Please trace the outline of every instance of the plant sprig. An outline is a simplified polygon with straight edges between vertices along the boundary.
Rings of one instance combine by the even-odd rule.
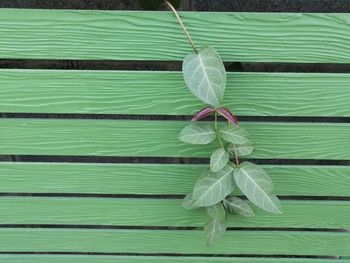
[[[253,163],[246,161],[241,163],[238,158],[249,156],[255,149],[247,131],[239,125],[237,120],[230,110],[224,107],[222,103],[226,84],[226,71],[220,56],[214,48],[205,46],[198,50],[175,9],[169,2],[165,1],[175,14],[195,53],[187,55],[183,62],[183,75],[185,82],[189,89],[194,95],[208,106],[196,113],[192,119],[192,123],[181,130],[179,138],[182,142],[193,144],[200,144],[204,145],[213,143],[217,145],[210,157],[210,165],[194,185],[193,191],[184,197],[183,206],[188,209],[205,208],[208,215],[208,221],[204,227],[208,246],[213,246],[222,236],[226,230],[228,213],[238,214],[247,217],[255,216],[249,202],[231,194],[238,188],[247,198],[251,203],[268,212],[279,214],[281,211],[279,199],[271,193],[273,186],[271,179],[265,170]],[[210,115],[214,115],[214,123],[206,122],[196,122]],[[227,121],[227,125],[221,125],[218,120],[219,115],[224,117]]]

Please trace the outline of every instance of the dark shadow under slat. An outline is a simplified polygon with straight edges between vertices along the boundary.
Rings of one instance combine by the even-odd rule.
[[[141,199],[139,198],[148,199],[183,199],[186,195],[178,195],[156,194],[108,194],[86,193],[18,193],[12,192],[8,193],[4,192],[0,192],[0,196],[9,197],[60,197],[65,198],[69,197],[80,198],[130,198]],[[297,201],[298,200],[303,201],[301,200],[320,201],[343,201],[345,202],[350,201],[350,196],[286,196],[278,195],[278,198],[282,200],[293,200]],[[246,197],[237,195],[239,197],[246,200]]]
[[[231,0],[219,1],[201,0],[189,1],[183,1],[182,10],[203,11],[258,12],[320,12],[324,13],[343,12],[350,12],[349,0],[339,0],[335,1],[329,0],[269,0],[262,1],[258,0],[249,0],[229,1]],[[80,0],[67,1],[53,0],[49,1],[35,0],[19,0],[15,1],[7,0],[3,0],[0,4],[0,8],[25,8],[48,9],[77,9],[100,10],[141,10],[137,0],[132,1],[122,0],[123,1],[103,0],[92,1]]]
[[[121,114],[81,114],[59,113],[20,113],[2,112],[0,114],[0,118],[29,118],[52,119],[103,119],[126,120],[151,120],[178,121],[190,121],[193,116],[185,115],[143,115]],[[312,116],[245,116],[237,116],[238,120],[243,121],[266,122],[307,122],[330,123],[350,123],[350,117],[334,117]],[[213,121],[215,117],[208,117],[202,120],[205,121]],[[219,121],[225,121],[225,119],[219,116]]]
[[[74,70],[129,70],[152,71],[182,71],[182,61],[132,61],[110,60],[76,60],[32,59],[0,59],[0,68],[11,69],[51,69]],[[237,62],[224,62],[227,72],[289,72],[310,73],[314,72],[325,73],[350,73],[350,64],[322,63],[288,63],[258,62],[260,63],[248,62],[241,63]]]
[[[199,158],[155,157],[132,157],[127,156],[123,157],[103,156],[71,156],[31,155],[0,155],[0,162],[6,162],[10,161],[17,162],[58,162],[81,163],[137,163],[164,164],[162,163],[171,164],[209,164],[209,160],[206,158]],[[293,159],[246,159],[242,158],[241,161],[250,161],[260,165],[331,165],[350,166],[350,160],[333,160]]]
[[[330,256],[305,255],[272,255],[250,254],[227,254],[223,255],[217,254],[191,254],[169,253],[110,253],[88,252],[67,252],[51,251],[47,252],[37,251],[31,252],[33,251],[0,251],[0,255],[78,255],[101,256],[134,256],[153,257],[157,256],[172,257],[188,257],[192,258],[192,257],[215,258],[252,258],[279,258],[286,259],[290,258],[311,259],[333,259],[338,257]],[[339,263],[343,263],[340,260]]]
[[[29,228],[58,229],[125,229],[132,230],[130,229],[139,230],[171,230],[178,231],[197,230],[201,230],[203,227],[189,227],[167,226],[137,226],[131,225],[127,226],[125,225],[121,226],[115,225],[83,225],[73,224],[69,225],[63,224],[0,224],[0,228],[22,228],[24,229]],[[229,227],[227,230],[232,232],[237,231],[282,231],[291,232],[295,231],[308,232],[337,232],[335,233],[344,232],[350,232],[350,229],[334,228],[296,228],[274,227]]]

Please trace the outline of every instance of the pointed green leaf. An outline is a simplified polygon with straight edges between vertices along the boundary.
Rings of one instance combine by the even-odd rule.
[[[183,200],[182,205],[184,208],[188,209],[192,209],[197,208],[193,206],[193,200],[192,193],[188,193],[190,194],[187,194]]]
[[[253,210],[252,209],[247,203],[247,202],[238,197],[230,196],[223,201],[226,208],[230,213],[237,213],[243,216],[247,217],[251,217],[255,215]]]
[[[235,149],[238,156],[238,157],[242,157],[250,155],[253,151],[254,150],[254,146],[251,144],[245,144],[243,145],[235,145]],[[234,154],[234,151],[233,144],[230,144],[227,148],[228,152],[232,154]]]
[[[211,170],[215,172],[220,170],[228,163],[229,159],[229,154],[223,148],[219,148],[213,152],[210,158],[210,166]]]
[[[221,138],[228,142],[232,143],[236,145],[242,145],[250,143],[249,135],[248,134],[246,130],[238,126],[228,125],[219,131]]]
[[[225,88],[226,82],[226,73],[225,68],[221,59],[218,53],[211,47],[206,47],[201,50],[198,54],[191,54],[186,57],[183,63],[183,73],[184,79],[188,87],[193,94],[198,98],[204,102],[210,105],[215,107],[219,107],[221,103],[223,96]]]
[[[233,177],[233,168],[227,164],[221,171],[215,172],[209,171],[207,176],[200,178],[196,183],[194,187],[193,194],[193,199],[194,201],[193,205],[197,207],[210,206],[215,204],[221,201],[228,195],[232,192],[235,185]]]
[[[208,246],[212,246],[214,245],[221,239],[227,228],[227,221],[226,219],[222,220],[219,220],[210,218],[209,220],[204,227],[204,231],[206,235],[206,239],[207,243]]]
[[[259,207],[266,211],[274,213],[281,213],[280,208],[280,203],[278,198],[270,194],[273,186],[272,182],[268,174],[260,167],[252,163],[248,162],[243,162],[239,168],[235,169],[234,175],[235,181],[240,190],[245,194],[250,201]]]
[[[219,220],[220,221],[224,220],[226,217],[226,210],[222,202],[220,202],[212,206],[206,207],[207,214],[208,214],[210,218]]]
[[[185,127],[180,133],[179,139],[184,142],[192,144],[207,144],[213,141],[216,137],[216,133],[213,127],[206,123],[191,123],[191,124]]]

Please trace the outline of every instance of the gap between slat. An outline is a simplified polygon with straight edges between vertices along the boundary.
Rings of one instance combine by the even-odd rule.
[[[88,193],[31,193],[25,192],[27,193],[21,192],[0,192],[0,196],[23,197],[60,197],[64,198],[68,197],[81,198],[119,198],[126,199],[124,198],[147,199],[183,199],[186,195],[178,195],[172,194],[174,195],[160,194],[110,194]],[[278,198],[282,200],[295,200],[295,201],[299,200],[322,201],[350,201],[350,196],[299,196],[295,195],[291,196],[282,195],[278,195]],[[241,199],[246,199],[246,197],[238,195]]]
[[[192,117],[191,115],[151,115],[117,114],[87,114],[65,113],[20,113],[4,112],[0,112],[0,118],[4,118],[41,119],[97,119],[120,120],[145,120],[150,121],[154,120],[161,121],[190,121]],[[320,123],[350,123],[350,117],[340,117],[308,116],[237,116],[238,120],[243,121],[266,122],[286,122],[290,123],[297,122]],[[213,117],[207,117],[200,121],[214,121]],[[224,117],[219,117],[218,120],[221,121],[225,121]]]
[[[284,258],[317,259],[333,259],[339,257],[331,256],[304,255],[280,255],[274,254],[276,255],[248,254],[192,254],[170,253],[112,253],[90,252],[64,252],[52,251],[48,252],[36,251],[0,251],[0,255],[78,255],[101,256],[133,256],[152,257],[156,256],[173,257],[198,257],[209,258],[213,257],[218,258],[252,258]]]
[[[29,228],[58,229],[100,229],[131,230],[166,230],[179,231],[198,230],[202,230],[202,227],[193,227],[171,226],[138,226],[132,225],[128,226],[124,225],[89,225],[67,224],[0,224],[0,228]],[[334,233],[343,232],[350,232],[350,229],[344,228],[315,228],[281,227],[228,227],[227,230],[232,232],[239,231],[272,231],[292,232],[296,231],[301,232],[336,232]]]
[[[47,155],[0,155],[0,162],[36,162],[79,163],[122,163],[145,164],[209,164],[209,158],[189,158],[167,157],[136,157],[126,156],[122,157],[104,156],[67,156],[61,155],[57,156]],[[336,160],[318,159],[319,160],[312,159],[263,159],[245,158],[241,158],[242,161],[248,161],[253,162],[259,165],[316,165],[325,166],[329,165],[346,166],[350,165],[350,160]]]
[[[182,71],[182,61],[154,61],[146,60],[142,61],[124,60],[77,60],[41,59],[8,59],[0,58],[0,69],[50,69],[73,70],[124,70],[147,71]],[[271,72],[276,73],[280,72],[293,73],[350,73],[350,64],[324,63],[308,63],[257,62],[224,62],[225,67],[227,72]]]

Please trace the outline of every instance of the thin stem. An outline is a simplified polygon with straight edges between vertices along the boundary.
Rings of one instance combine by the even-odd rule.
[[[236,147],[233,143],[232,145],[234,152],[236,163],[237,167],[238,166],[240,165],[237,153]],[[232,124],[228,121],[228,123],[227,121],[228,125]]]
[[[196,48],[192,39],[189,34],[180,17],[178,13],[171,3],[166,0],[163,1],[168,5],[175,15],[179,23],[187,38],[188,39],[191,46],[195,53],[197,54],[198,52],[197,48]]]
[[[240,165],[237,153],[235,145],[233,143],[232,147],[233,146],[234,153],[235,155],[236,165],[239,166]]]
[[[215,122],[214,126],[215,124],[215,129],[216,133],[219,143],[223,149],[225,149],[221,140],[218,129],[217,113],[217,112],[216,110],[214,114],[215,118]]]

